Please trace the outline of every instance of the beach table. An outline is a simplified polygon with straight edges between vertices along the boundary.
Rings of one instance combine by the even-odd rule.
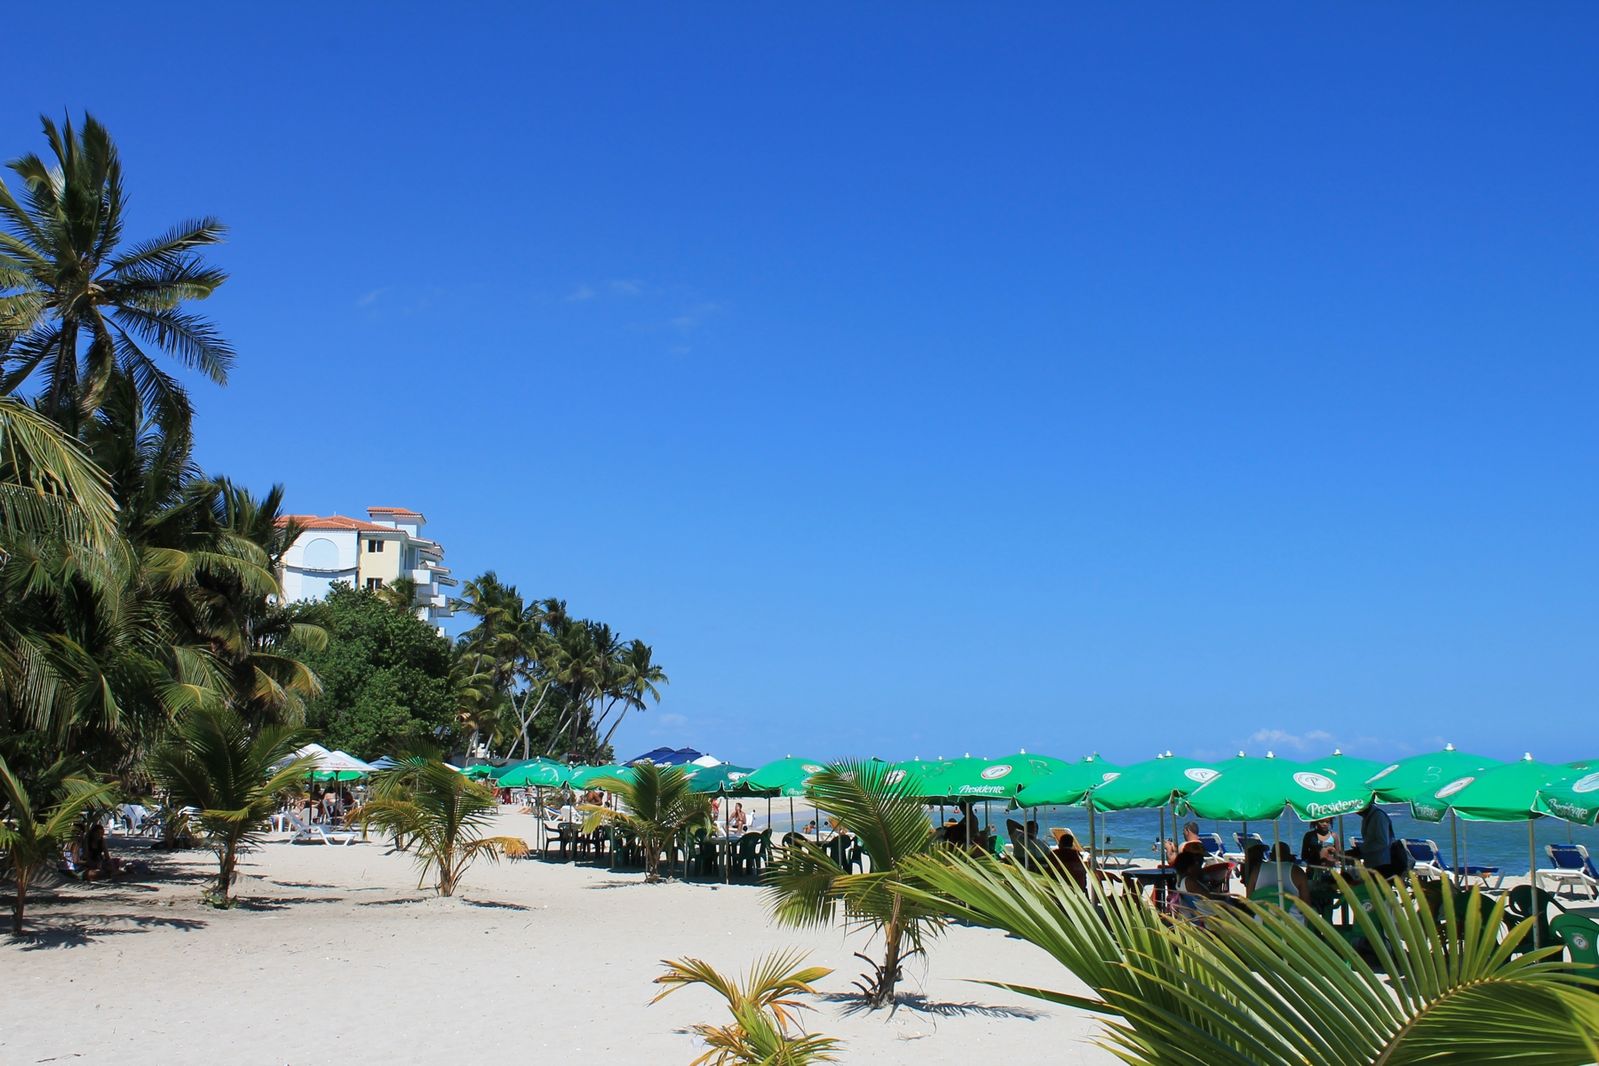
[[[1118,869],[1126,869],[1132,867],[1131,848],[1112,848],[1106,847],[1097,849],[1095,853],[1105,867],[1114,867]]]
[[[1140,894],[1147,890],[1152,890],[1156,905],[1163,904],[1168,893],[1176,889],[1176,869],[1167,865],[1153,868],[1135,868],[1123,870],[1119,875],[1124,882],[1136,885]]]

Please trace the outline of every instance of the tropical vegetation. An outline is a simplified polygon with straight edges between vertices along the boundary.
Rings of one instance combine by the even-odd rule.
[[[155,780],[167,790],[172,806],[196,808],[195,819],[218,856],[218,876],[209,897],[219,906],[228,906],[241,850],[263,835],[281,794],[303,784],[314,765],[311,759],[293,757],[310,739],[304,728],[275,724],[253,729],[232,707],[196,706],[181,716],[165,743],[152,753],[148,766]]]
[[[907,782],[894,776],[888,764],[874,761],[845,761],[831,765],[810,778],[806,789],[811,802],[828,814],[864,853],[863,871],[855,871],[817,843],[795,838],[764,875],[774,918],[793,927],[831,924],[841,910],[846,924],[867,929],[882,939],[882,961],[860,955],[873,969],[856,984],[871,1007],[893,1004],[906,957],[924,950],[925,942],[944,926],[944,911],[902,891],[905,864],[930,854],[936,844],[923,802],[909,794]]]
[[[0,758],[0,798],[4,799],[10,817],[0,820],[0,850],[5,853],[14,884],[12,911],[12,933],[19,936],[23,930],[28,892],[38,873],[56,863],[76,830],[81,814],[105,800],[110,787],[66,775],[64,763],[57,762],[42,778],[50,783],[48,797],[54,802],[42,810],[20,780]]]
[[[805,1008],[797,996],[815,995],[814,983],[833,972],[825,967],[803,967],[803,955],[792,951],[772,953],[754,963],[742,981],[726,976],[702,960],[691,958],[665,961],[666,970],[654,982],[665,987],[652,999],[652,1004],[690,985],[708,988],[723,997],[733,1021],[722,1025],[698,1023],[690,1027],[708,1049],[689,1066],[797,1066],[837,1060],[832,1053],[842,1047],[840,1040],[806,1032],[799,1022],[799,1011]]]
[[[1279,906],[1215,907],[1199,921],[1172,921],[1136,895],[1110,895],[990,859],[943,851],[906,862],[901,891],[924,906],[939,908],[953,918],[1005,931],[1042,949],[1091,990],[1090,995],[1017,984],[995,974],[986,982],[1036,998],[1092,1011],[1106,1018],[1104,1044],[1124,1062],[1154,1066],[1200,1061],[1223,1066],[1459,1062],[1592,1063],[1599,1047],[1599,983],[1577,976],[1555,948],[1531,950],[1531,918],[1505,930],[1505,899],[1491,903],[1477,891],[1442,894],[1435,906],[1420,881],[1389,882],[1372,873],[1346,889],[1370,902],[1350,909],[1360,937],[1354,943],[1312,910],[1295,917]]]
[[[436,758],[411,757],[375,776],[370,799],[352,814],[351,821],[389,833],[398,848],[412,852],[422,872],[417,887],[425,885],[430,873],[438,896],[452,897],[468,867],[480,857],[496,862],[502,847],[522,842],[499,836],[485,836],[483,832],[492,822],[498,804],[491,787],[473,781]]]
[[[662,881],[660,870],[662,854],[681,846],[687,848],[689,839],[697,830],[709,832],[714,829],[710,796],[692,791],[689,777],[680,767],[659,765],[639,763],[626,777],[597,778],[591,786],[615,794],[619,804],[617,808],[585,804],[586,820],[583,830],[590,832],[607,825],[621,829],[635,838],[643,855],[646,883]]]

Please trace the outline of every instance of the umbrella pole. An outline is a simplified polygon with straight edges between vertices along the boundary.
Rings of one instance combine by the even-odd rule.
[[[732,854],[729,825],[729,809],[731,805],[729,801],[730,797],[724,793],[723,800],[724,833],[723,852],[724,884],[730,883],[730,869]]]
[[[1533,930],[1535,951],[1541,947],[1540,925],[1541,927],[1545,907],[1539,895],[1536,873],[1536,851],[1533,820],[1529,818],[1527,823],[1528,831],[1530,899],[1535,920]]]
[[[1279,900],[1286,891],[1286,887],[1283,882],[1283,870],[1279,847],[1280,843],[1280,813],[1279,816],[1273,819],[1273,857],[1277,870],[1277,886],[1278,884]],[[1246,884],[1246,896],[1249,888]]]
[[[796,821],[793,797],[789,797],[790,817],[790,833],[794,832],[796,828]]]
[[[1095,810],[1090,792],[1086,800],[1089,822],[1089,865],[1091,870],[1097,870],[1097,863],[1095,858],[1097,850],[1095,819]]]
[[[1156,858],[1157,866],[1165,865],[1166,815],[1166,808],[1162,805],[1159,809],[1159,834],[1156,846]]]
[[[1457,876],[1461,867],[1459,843],[1459,821],[1457,813],[1451,808],[1451,828],[1452,862],[1451,879]]]

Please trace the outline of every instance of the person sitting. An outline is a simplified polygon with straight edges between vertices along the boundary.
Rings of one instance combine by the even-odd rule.
[[[104,826],[97,821],[91,825],[77,846],[73,859],[76,870],[86,880],[90,881],[115,876],[123,871],[123,862],[111,855],[106,844]]]
[[[744,833],[749,827],[749,817],[741,802],[736,802],[734,807],[729,816],[729,828],[732,833]]]
[[[1081,846],[1070,829],[1057,827],[1052,830],[1056,843],[1055,849],[1047,853],[1049,857],[1048,867],[1064,880],[1075,883],[1080,889],[1087,890],[1089,870],[1084,860]]]
[[[1183,827],[1183,837],[1181,843],[1174,843],[1169,840],[1166,844],[1166,864],[1174,865],[1180,851],[1191,844],[1197,845],[1201,854],[1205,852],[1204,844],[1200,836],[1200,828],[1197,822],[1189,821]]]
[[[1029,819],[1024,825],[1012,819],[1007,819],[1007,828],[1013,847],[1015,861],[1025,869],[1034,870],[1046,869],[1044,864],[1052,852],[1038,837],[1039,827],[1036,819]]]
[[[1308,866],[1321,867],[1332,867],[1338,865],[1342,858],[1339,839],[1332,829],[1332,820],[1323,818],[1316,821],[1304,835],[1299,858]]]
[[[1351,853],[1357,855],[1365,866],[1386,877],[1402,877],[1410,868],[1412,861],[1404,843],[1394,836],[1391,819],[1373,798],[1361,812],[1361,824],[1362,838],[1357,849],[1351,849]]]
[[[1309,900],[1308,881],[1304,870],[1298,866],[1287,843],[1279,842],[1268,856],[1264,845],[1252,845],[1249,853],[1256,853],[1253,868],[1249,868],[1250,855],[1246,854],[1246,891],[1249,898],[1268,898],[1274,895],[1278,900],[1291,895],[1301,900]],[[1290,912],[1301,921],[1305,920],[1303,911],[1298,908],[1290,908]]]

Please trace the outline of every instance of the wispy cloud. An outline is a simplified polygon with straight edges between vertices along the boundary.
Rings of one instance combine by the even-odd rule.
[[[381,287],[367,291],[356,300],[356,306],[362,308],[371,307],[388,291],[388,287]]]
[[[613,279],[606,282],[606,286],[611,293],[622,296],[636,296],[643,295],[646,291],[646,287],[643,282],[633,279]]]
[[[1246,743],[1252,746],[1264,746],[1272,748],[1285,748],[1297,751],[1326,748],[1336,739],[1331,733],[1321,730],[1314,730],[1301,734],[1297,734],[1281,729],[1260,729],[1248,737]]]
[[[671,318],[668,323],[672,328],[684,333],[695,330],[707,320],[721,311],[721,305],[713,301],[703,301],[693,305]]]
[[[564,298],[566,302],[579,302],[591,300],[597,296],[597,292],[593,287],[583,284],[578,286]]]

